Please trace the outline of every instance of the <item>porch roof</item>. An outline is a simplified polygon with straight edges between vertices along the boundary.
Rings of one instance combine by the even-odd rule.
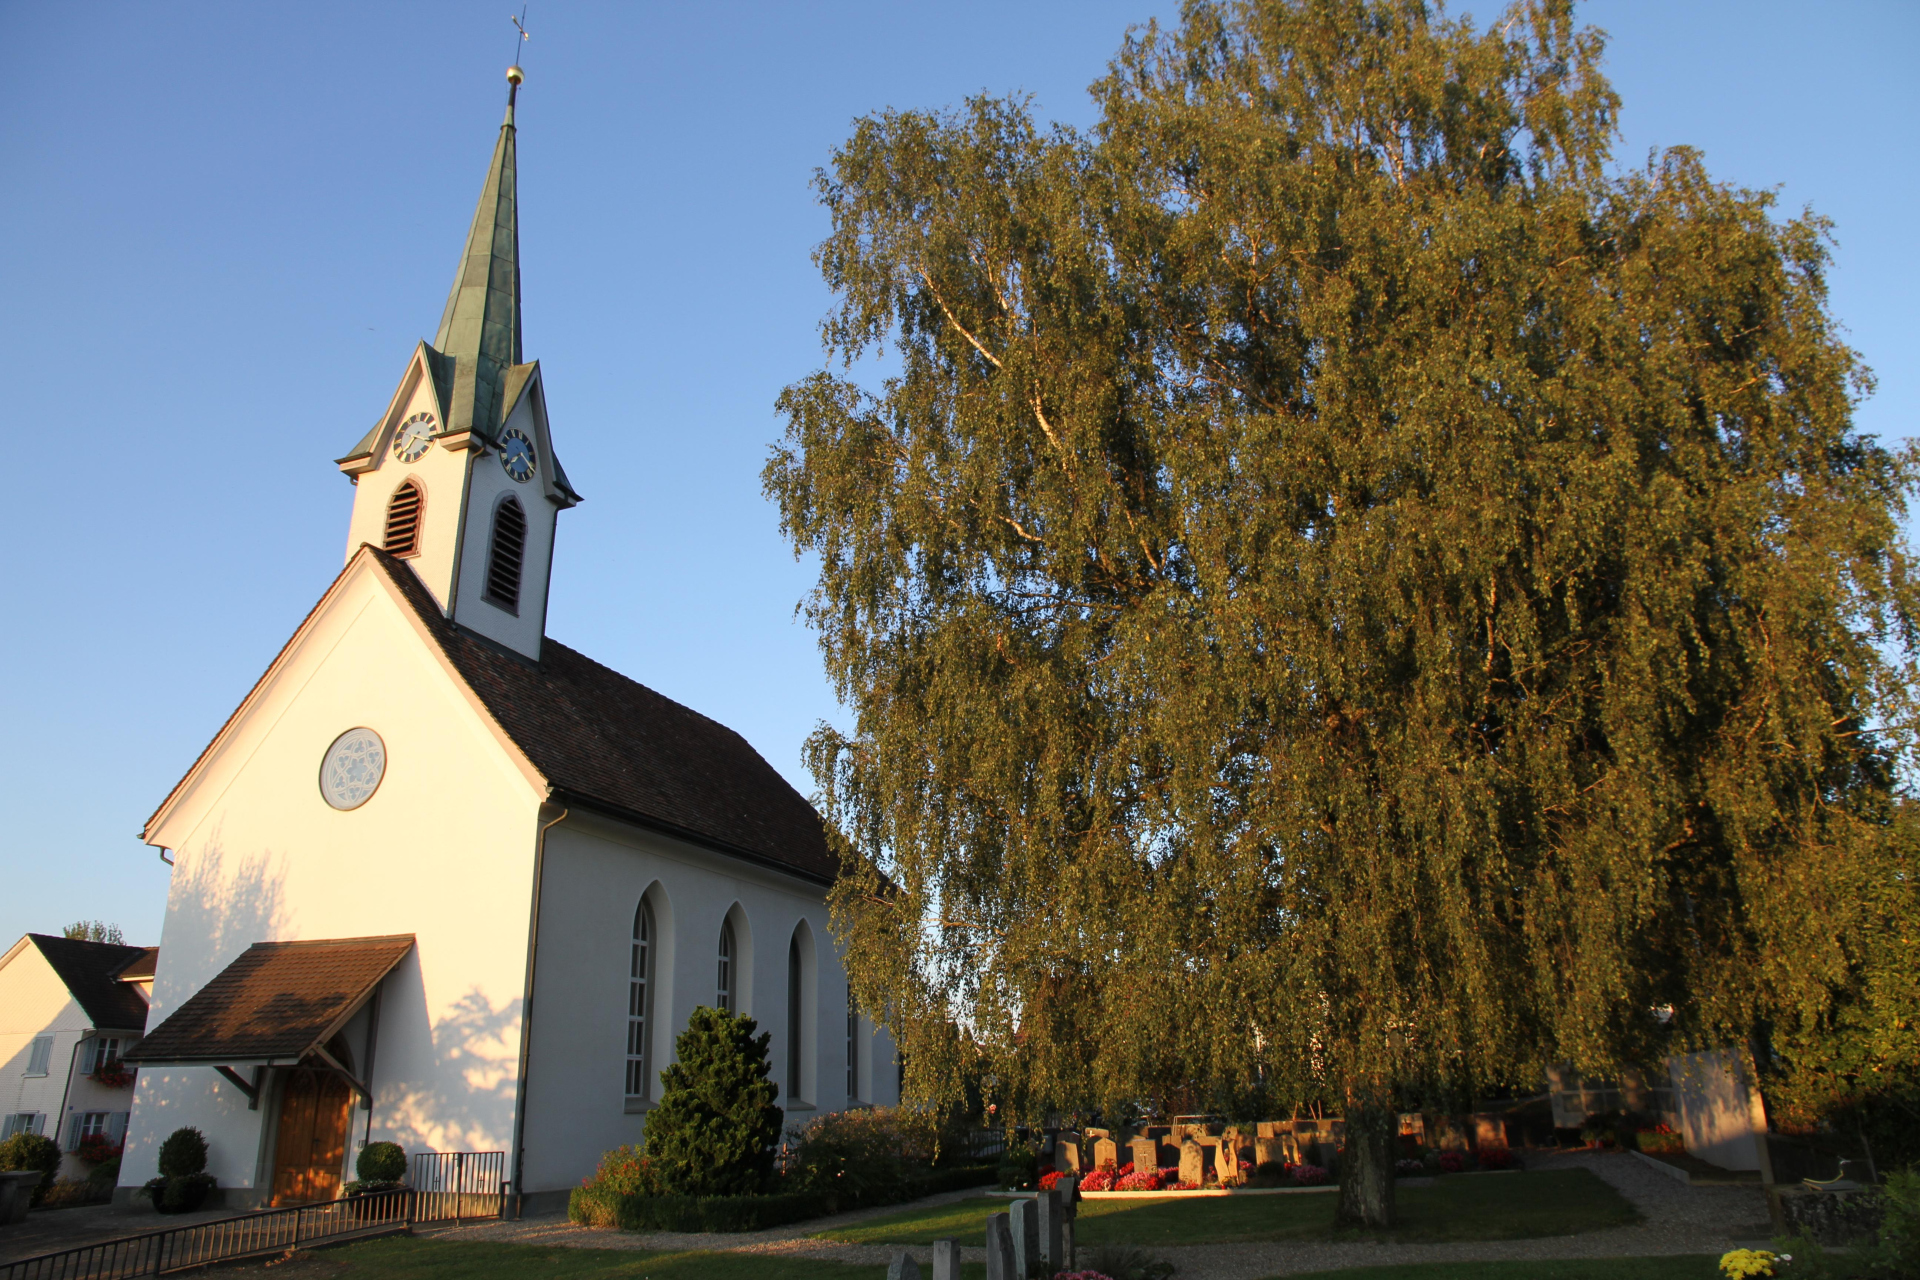
[[[255,943],[177,1009],[124,1058],[144,1066],[297,1061],[326,1045],[415,944],[414,934],[375,937]]]

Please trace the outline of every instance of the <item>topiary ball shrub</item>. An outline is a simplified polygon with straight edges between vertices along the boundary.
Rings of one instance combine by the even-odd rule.
[[[650,1171],[664,1194],[695,1196],[754,1195],[769,1189],[784,1116],[775,1102],[778,1087],[770,1080],[769,1034],[755,1036],[756,1020],[702,1005],[694,1010],[676,1044],[677,1061],[661,1074],[663,1087],[659,1103],[647,1116],[644,1147]]]
[[[396,1184],[404,1180],[407,1169],[406,1154],[399,1144],[389,1141],[372,1142],[361,1150],[356,1160],[356,1173],[362,1182],[378,1182]]]
[[[61,1161],[61,1153],[57,1144],[51,1139],[39,1134],[17,1133],[0,1143],[0,1171],[15,1172],[38,1170],[43,1174],[31,1195],[30,1202],[31,1206],[39,1206],[45,1199],[52,1186]]]
[[[161,1213],[182,1213],[195,1211],[203,1205],[216,1185],[216,1180],[205,1172],[208,1150],[205,1138],[197,1128],[183,1127],[176,1130],[163,1142],[158,1155],[158,1168],[161,1176],[147,1182],[141,1190]]]
[[[175,1130],[163,1143],[158,1154],[158,1171],[162,1178],[184,1177],[204,1173],[209,1148],[203,1135],[197,1128],[183,1127]]]

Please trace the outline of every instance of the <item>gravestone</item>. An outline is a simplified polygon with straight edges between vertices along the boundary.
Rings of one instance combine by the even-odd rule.
[[[931,1280],[961,1280],[961,1247],[957,1239],[936,1239],[932,1245]]]
[[[1038,1253],[1046,1275],[1050,1275],[1066,1269],[1065,1246],[1065,1213],[1060,1190],[1043,1192],[1036,1198]]]
[[[1204,1180],[1206,1164],[1206,1149],[1189,1136],[1180,1144],[1179,1177],[1181,1183],[1199,1186]]]
[[[887,1280],[921,1280],[921,1272],[917,1262],[907,1251],[901,1251],[895,1255],[888,1265]]]
[[[1159,1167],[1158,1151],[1159,1143],[1152,1137],[1142,1136],[1134,1139],[1130,1145],[1131,1160],[1137,1173],[1148,1171]]]
[[[1017,1270],[1013,1242],[1010,1213],[996,1213],[986,1219],[986,1280],[1026,1280],[1025,1275]]]
[[[1214,1148],[1215,1158],[1215,1178],[1222,1187],[1237,1183],[1239,1176],[1237,1146],[1224,1141]]]
[[[1103,1136],[1095,1139],[1092,1145],[1093,1165],[1094,1169],[1112,1169],[1118,1166],[1118,1145],[1110,1138]]]
[[[1038,1203],[1037,1199],[1016,1199],[1010,1206],[1009,1229],[1011,1233],[1015,1274],[1020,1277],[1030,1277],[1040,1265],[1040,1239]]]
[[[1256,1164],[1268,1163],[1295,1164],[1300,1163],[1297,1147],[1292,1133],[1256,1140]]]
[[[1055,1152],[1053,1167],[1057,1170],[1068,1173],[1079,1173],[1081,1166],[1081,1145],[1077,1134],[1070,1132],[1063,1132],[1059,1137]]]

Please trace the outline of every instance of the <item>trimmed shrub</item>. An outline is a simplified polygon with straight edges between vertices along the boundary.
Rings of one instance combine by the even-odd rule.
[[[589,1227],[682,1232],[741,1232],[767,1229],[836,1212],[835,1198],[830,1193],[806,1192],[766,1195],[723,1196],[643,1195],[619,1194],[602,1185],[584,1185],[571,1192],[568,1214],[571,1221]]]
[[[778,1088],[769,1078],[768,1033],[755,1037],[756,1021],[702,1005],[691,1012],[686,1029],[676,1041],[677,1061],[662,1074],[663,1087],[660,1102],[646,1117],[645,1151],[648,1163],[664,1194],[688,1198],[751,1196],[768,1189],[784,1114],[775,1103]]]
[[[104,1193],[104,1198],[110,1198],[118,1183],[122,1158],[121,1154],[115,1154],[94,1166],[87,1175],[87,1181],[93,1192],[97,1195]]]
[[[183,1127],[175,1130],[163,1143],[158,1154],[158,1168],[161,1176],[147,1182],[141,1190],[161,1213],[191,1212],[200,1208],[216,1184],[216,1180],[204,1172],[208,1151],[206,1140],[197,1128]]]
[[[30,1205],[35,1206],[42,1204],[53,1185],[62,1156],[57,1143],[43,1134],[18,1133],[0,1143],[0,1171],[15,1172],[39,1170],[43,1176],[31,1194]]]
[[[864,1108],[825,1115],[811,1121],[795,1135],[795,1162],[782,1191],[833,1192],[844,1207],[896,1203],[915,1197],[910,1184],[917,1173],[930,1164],[937,1130],[930,1116],[901,1108]]]
[[[158,1171],[162,1178],[181,1177],[204,1173],[208,1151],[205,1137],[197,1128],[183,1127],[175,1130],[163,1143],[158,1154]]]
[[[937,1169],[910,1177],[911,1194],[905,1198],[914,1199],[955,1190],[992,1185],[998,1180],[998,1165],[984,1164]]]
[[[369,1143],[358,1153],[355,1166],[358,1177],[363,1183],[374,1182],[397,1184],[405,1180],[407,1169],[406,1154],[399,1144],[389,1141]]]

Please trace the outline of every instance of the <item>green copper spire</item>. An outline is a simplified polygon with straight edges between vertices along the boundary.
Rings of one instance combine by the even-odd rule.
[[[517,185],[514,104],[523,74],[517,66],[508,69],[509,102],[467,241],[433,346],[455,364],[448,430],[474,430],[491,439],[499,427],[501,389],[506,369],[522,362],[522,342],[517,217]]]

